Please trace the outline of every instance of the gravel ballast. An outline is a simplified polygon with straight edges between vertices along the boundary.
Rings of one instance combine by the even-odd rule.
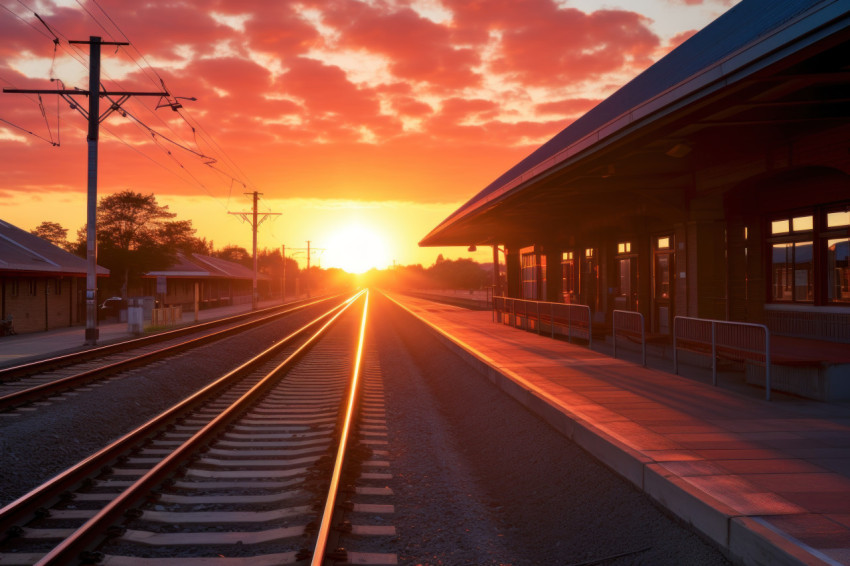
[[[48,399],[37,407],[23,408],[0,416],[0,507],[5,505],[160,413],[271,345],[308,321],[317,310],[312,308],[309,312],[301,311],[260,327],[144,367],[128,371],[59,398]]]
[[[668,514],[637,489],[502,392],[441,343],[422,324],[383,297],[376,297],[372,339],[378,343],[385,381],[394,484],[400,562],[408,564],[596,564],[711,565],[728,563],[720,551]]]

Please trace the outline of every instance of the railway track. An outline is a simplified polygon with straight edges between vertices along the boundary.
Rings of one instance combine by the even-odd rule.
[[[336,501],[337,492],[372,459],[370,448],[358,443],[346,479],[345,456],[357,414],[357,383],[361,374],[369,295],[363,292],[319,317],[191,397],[0,510],[0,532],[7,533],[0,547],[0,564],[56,564],[99,563],[122,566],[157,564],[187,566],[203,564],[254,565],[304,562],[325,563],[325,548],[330,545],[329,559],[376,563],[394,563],[394,556],[358,555],[340,550],[331,528],[340,521],[332,517],[342,508],[352,511],[351,505]],[[374,427],[376,390],[373,382],[367,401],[365,428]],[[357,527],[352,530],[362,535],[392,535],[392,530]],[[373,505],[368,512],[381,513],[391,509]]]
[[[0,370],[0,411],[5,411],[74,389],[130,369],[144,365],[224,338],[330,301],[335,298],[328,298],[318,300],[304,301],[233,316],[171,331],[29,363]]]

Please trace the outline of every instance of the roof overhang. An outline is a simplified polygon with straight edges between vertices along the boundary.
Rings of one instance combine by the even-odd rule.
[[[600,217],[616,223],[611,204],[625,211],[649,203],[662,209],[681,206],[684,191],[692,185],[694,169],[719,161],[728,162],[753,149],[805,133],[850,124],[850,105],[846,89],[850,76],[846,53],[850,51],[850,14],[842,2],[823,2],[653,97],[620,114],[536,163],[530,155],[531,164],[485,189],[441,223],[420,242],[420,246],[489,245],[529,241],[529,218],[540,218],[539,225],[551,227],[556,220],[578,224],[592,215],[598,227]],[[570,132],[570,126],[552,140]]]

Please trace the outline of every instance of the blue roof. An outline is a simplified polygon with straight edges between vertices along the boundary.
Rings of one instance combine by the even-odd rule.
[[[577,142],[598,131],[616,119],[722,61],[736,52],[764,38],[812,8],[836,5],[842,13],[850,10],[850,4],[843,0],[743,0],[636,77],[499,177],[446,219],[442,225],[470,210],[504,186]]]

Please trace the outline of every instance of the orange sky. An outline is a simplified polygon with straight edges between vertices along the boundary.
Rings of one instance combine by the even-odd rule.
[[[0,0],[0,84],[6,88],[54,89],[60,79],[66,88],[88,89],[87,47],[67,44],[97,34],[107,41],[131,41],[131,47],[103,47],[103,86],[110,90],[160,91],[163,83],[172,95],[198,98],[177,111],[156,107],[158,98],[133,98],[102,124],[99,152],[99,196],[127,189],[155,196],[219,248],[231,243],[251,249],[251,227],[229,212],[250,211],[249,191],[261,192],[261,212],[280,212],[259,226],[260,247],[319,248],[314,262],[356,270],[393,264],[432,263],[438,254],[490,261],[487,249],[472,255],[462,248],[418,248],[417,242],[450,213],[511,166],[728,7],[733,0],[369,0],[290,1],[250,0],[124,2],[117,0]],[[73,238],[86,219],[86,120],[59,97],[5,94],[0,97],[0,218],[28,230],[44,220],[60,222]]]

